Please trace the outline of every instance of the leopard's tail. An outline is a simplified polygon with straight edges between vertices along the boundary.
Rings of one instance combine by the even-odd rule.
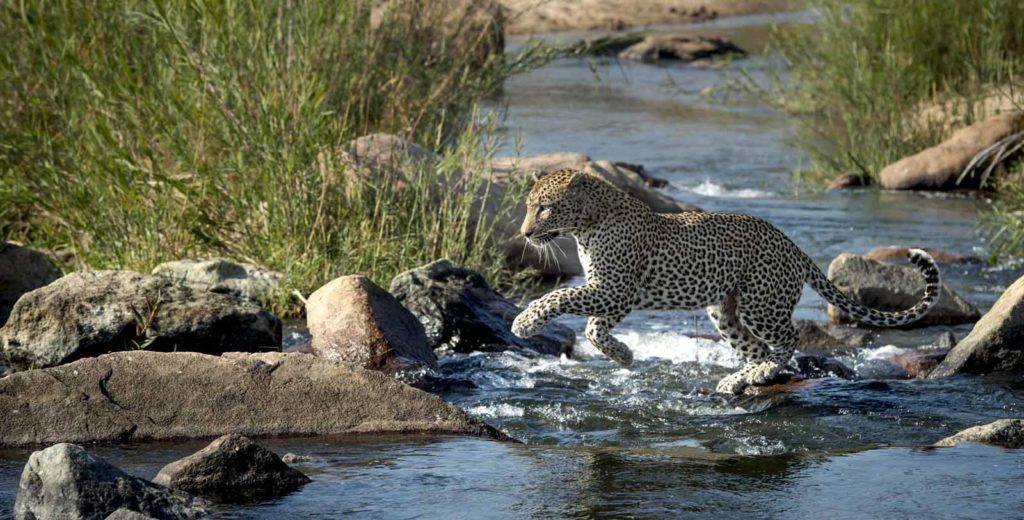
[[[939,299],[940,291],[940,274],[934,259],[924,251],[919,249],[909,249],[908,260],[918,268],[925,278],[925,290],[922,299],[910,309],[894,312],[881,311],[864,306],[840,291],[814,263],[808,258],[809,265],[807,283],[819,294],[843,313],[859,322],[878,327],[899,327],[919,320],[932,309]]]

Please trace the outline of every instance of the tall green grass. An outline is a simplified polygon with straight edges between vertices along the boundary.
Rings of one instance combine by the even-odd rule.
[[[798,26],[788,25],[774,31],[773,46],[786,60],[790,75],[780,93],[786,107],[801,114],[805,124],[799,140],[814,160],[814,169],[826,177],[853,171],[875,176],[885,165],[937,142],[947,130],[941,125],[915,117],[916,109],[934,100],[945,100],[969,122],[979,115],[979,99],[994,89],[1006,90],[1024,102],[1020,85],[1024,67],[1024,2],[1011,0],[811,0],[811,5],[821,16],[813,25]]]
[[[472,214],[475,195],[487,186],[485,129],[474,123],[474,106],[509,75],[544,58],[531,48],[516,56],[482,55],[479,46],[489,37],[484,27],[463,22],[450,32],[438,28],[452,17],[448,2],[405,0],[371,24],[370,0],[328,2],[213,0],[29,0],[0,3],[0,178],[0,236],[36,246],[72,250],[86,267],[148,270],[161,261],[190,257],[227,256],[286,272],[290,287],[307,293],[338,274],[362,273],[385,285],[394,273],[445,256],[499,277],[504,260],[494,246],[492,222],[476,223]],[[344,162],[331,159],[347,140],[371,132],[391,132],[440,152],[443,158],[430,172],[412,166],[394,169],[360,189],[349,189]],[[438,181],[466,171],[460,189],[436,197]],[[274,308],[288,311],[284,298]]]

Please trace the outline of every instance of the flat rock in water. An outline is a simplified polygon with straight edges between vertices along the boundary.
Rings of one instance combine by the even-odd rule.
[[[650,63],[665,60],[679,61],[692,64],[708,64],[712,58],[728,55],[744,55],[744,51],[728,40],[723,38],[672,34],[652,34],[647,36],[641,41],[630,46],[618,53],[618,58],[641,61]]]
[[[929,374],[929,378],[944,377],[962,373],[1019,372],[1024,370],[1024,276],[1007,288],[993,306],[974,326],[970,333],[953,348],[939,365]]]
[[[171,279],[197,290],[229,294],[242,298],[257,301],[267,301],[275,290],[280,286],[281,274],[252,264],[234,262],[229,260],[217,258],[205,260],[199,259],[187,259],[163,263],[154,268],[152,274]]]
[[[0,382],[0,447],[65,442],[105,442],[214,437],[230,433],[254,436],[421,432],[464,434],[506,440],[507,436],[435,396],[402,383],[380,372],[348,367],[307,354],[274,352],[261,354],[231,353],[219,357],[189,352],[167,353],[135,351],[113,353],[51,368],[14,373]]]
[[[61,274],[45,253],[11,242],[0,242],[0,327],[6,322],[14,304],[23,294],[51,283],[59,278]]]
[[[192,351],[217,354],[228,351],[278,350],[281,346],[282,324],[278,318],[255,304],[222,294],[194,290],[160,277],[124,271],[76,272],[24,295],[16,304],[7,323],[0,331],[0,343],[12,366],[18,368],[49,367],[108,352],[134,349]]]
[[[570,352],[576,336],[570,328],[557,324],[551,324],[539,335],[526,339],[516,337],[511,331],[511,324],[522,309],[491,288],[480,274],[464,268],[455,266],[449,260],[440,260],[425,266],[399,274],[391,281],[390,292],[417,317],[424,326],[429,344],[435,349],[444,347],[459,352],[514,350],[518,352],[557,355]]]
[[[957,131],[948,139],[935,146],[886,166],[880,173],[880,184],[884,189],[907,190],[947,190],[961,188],[981,188],[982,176],[976,174],[960,179],[965,169],[979,153],[1005,139],[1024,130],[1024,112],[1015,111],[994,116]]]
[[[845,253],[835,258],[829,266],[828,277],[841,291],[863,305],[882,311],[899,311],[908,309],[920,301],[924,294],[925,282],[923,275],[917,270],[911,267],[880,262],[857,255]],[[909,328],[933,325],[951,325],[975,322],[980,316],[978,309],[955,293],[949,286],[943,282],[939,299],[935,307],[920,320],[905,327]],[[857,323],[829,304],[828,314],[833,323]]]
[[[63,443],[32,453],[22,474],[15,505],[14,517],[18,520],[53,519],[153,518],[168,519],[190,519],[203,516],[204,512],[186,495],[173,492],[167,488],[127,474],[77,445]]]
[[[1024,448],[1024,419],[1001,419],[988,424],[972,427],[936,442],[935,446],[949,447],[958,445],[962,443],[979,443],[993,445],[1008,448]]]
[[[164,466],[154,479],[155,483],[177,490],[199,495],[230,499],[254,499],[281,496],[311,481],[306,475],[290,467],[277,455],[240,434],[228,434],[217,439],[198,452]]]
[[[311,350],[317,356],[365,368],[391,372],[407,368],[430,367],[437,368],[436,356],[428,342],[421,322],[393,296],[363,276],[353,275],[338,278],[321,287],[309,297],[306,305],[307,323],[311,336]]]

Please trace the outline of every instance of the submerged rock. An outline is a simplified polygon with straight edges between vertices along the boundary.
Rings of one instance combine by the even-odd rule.
[[[257,301],[267,301],[280,286],[281,274],[252,264],[238,263],[224,259],[197,260],[187,259],[159,264],[151,274],[175,280],[196,290],[229,294],[242,298]]]
[[[677,34],[652,34],[646,36],[643,40],[617,53],[619,58],[647,62],[654,62],[662,60],[672,60],[695,64],[706,64],[713,58],[728,55],[744,55],[744,51],[725,38],[697,36]]]
[[[163,519],[190,519],[202,516],[204,512],[189,496],[175,493],[164,487],[127,474],[77,445],[63,443],[32,453],[22,475],[15,504],[14,517],[19,520],[50,519],[90,519],[151,517]]]
[[[847,173],[833,179],[826,187],[826,191],[830,191],[842,189],[852,189],[872,186],[873,182],[872,178],[867,175],[859,173]]]
[[[949,447],[958,445],[962,443],[979,443],[993,445],[1008,448],[1024,448],[1024,419],[1001,419],[988,424],[968,428],[956,434],[938,441],[935,446]]]
[[[6,322],[14,304],[23,294],[44,286],[58,279],[62,275],[45,253],[11,242],[0,242],[0,327]]]
[[[924,295],[925,281],[923,275],[914,268],[880,262],[857,255],[844,253],[834,259],[829,266],[828,277],[841,291],[863,305],[883,311],[899,311],[908,309],[917,303]],[[932,325],[951,325],[975,322],[980,316],[978,309],[955,293],[949,286],[943,283],[937,304],[922,319],[906,326],[910,328]],[[829,304],[828,314],[833,323],[857,323]]]
[[[1016,111],[994,116],[957,131],[948,139],[935,146],[886,166],[880,173],[880,184],[885,189],[908,190],[945,190],[961,188],[972,189],[982,187],[983,175],[975,171],[961,179],[965,169],[979,153],[1007,138],[1024,131],[1024,112]]]
[[[253,499],[280,496],[292,491],[311,481],[306,475],[290,467],[277,455],[240,434],[228,434],[217,439],[198,452],[164,466],[154,479],[155,483],[190,493],[227,499]]]
[[[351,368],[307,354],[273,352],[258,354],[234,353],[217,356],[186,352],[170,353],[137,351],[119,352],[46,369],[18,372],[0,380],[0,446],[20,446],[57,442],[102,442],[213,437],[233,432],[251,436],[402,432],[455,433],[504,439],[508,437],[439,398],[406,385],[380,372]]]
[[[869,344],[873,337],[872,333],[859,329],[827,323],[822,323],[812,320],[795,320],[795,324],[800,336],[798,347],[799,351],[808,353],[821,352],[829,353],[842,352],[851,352],[859,349]]]
[[[980,374],[994,372],[1015,372],[1024,371],[1024,276],[1005,290],[989,311],[976,323],[970,333],[956,345],[928,377],[933,378],[950,376],[962,373]]]
[[[163,278],[124,271],[73,273],[23,296],[14,307],[8,322],[0,331],[0,344],[14,367],[48,367],[112,351],[137,349],[191,351],[218,354],[227,351],[280,349],[282,325],[279,319],[256,304],[221,294],[194,290]]]
[[[422,323],[390,294],[363,276],[353,275],[338,278],[321,287],[310,296],[306,305],[307,323],[311,336],[311,351],[318,356],[369,369],[382,370],[390,372],[407,368],[428,367],[437,368],[436,356],[428,343]]]
[[[435,349],[445,347],[457,352],[516,350],[520,352],[557,355],[571,351],[575,338],[573,331],[559,324],[551,324],[539,335],[524,340],[511,333],[511,325],[521,309],[491,288],[480,274],[464,268],[455,266],[449,260],[439,260],[428,265],[399,274],[391,281],[390,292],[417,317],[424,327],[429,345]]]

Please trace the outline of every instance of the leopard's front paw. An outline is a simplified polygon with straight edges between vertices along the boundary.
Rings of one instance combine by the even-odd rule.
[[[781,365],[773,361],[768,361],[757,364],[746,374],[746,382],[751,385],[764,385],[772,382],[783,368]]]
[[[543,327],[543,325],[533,318],[528,310],[519,314],[514,321],[511,330],[515,336],[525,339],[537,335]]]
[[[751,367],[748,365],[742,369],[723,378],[719,382],[716,388],[716,392],[720,394],[726,394],[737,395],[741,394],[748,385],[746,378]]]

